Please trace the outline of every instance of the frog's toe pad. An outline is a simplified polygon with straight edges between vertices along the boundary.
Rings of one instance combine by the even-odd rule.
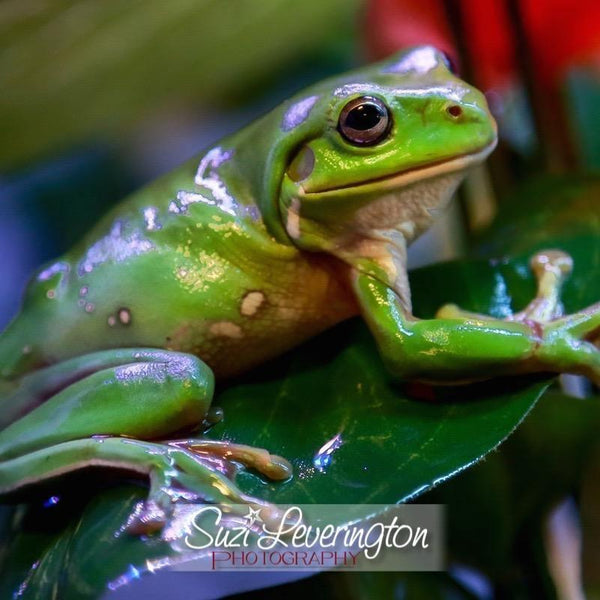
[[[547,272],[552,272],[559,282],[571,274],[573,267],[573,258],[568,254],[560,250],[551,249],[538,252],[533,255],[530,261],[530,267],[539,282],[545,276]]]
[[[440,319],[452,319],[464,317],[467,311],[463,311],[459,306],[455,304],[450,303],[442,306],[438,309],[435,316]]]
[[[269,453],[266,449],[231,442],[202,439],[176,440],[168,443],[179,448],[183,448],[199,457],[203,456],[219,458],[228,461],[237,461],[246,467],[254,469],[267,478],[278,481],[289,479],[293,474],[293,467],[285,458]]]

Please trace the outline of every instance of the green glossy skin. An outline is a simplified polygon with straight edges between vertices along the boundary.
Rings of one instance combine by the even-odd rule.
[[[167,513],[175,481],[207,500],[240,499],[239,490],[197,460],[192,440],[177,446],[145,442],[199,425],[211,404],[214,374],[218,379],[242,372],[348,317],[361,312],[378,341],[383,358],[396,376],[454,382],[536,370],[583,372],[598,377],[598,351],[589,343],[575,344],[599,329],[598,309],[558,320],[558,293],[563,257],[551,257],[540,270],[540,295],[523,315],[508,323],[447,308],[438,320],[418,321],[412,317],[405,265],[405,246],[430,225],[434,213],[446,204],[467,168],[483,160],[495,145],[496,129],[482,95],[450,73],[441,55],[428,47],[414,49],[389,60],[313,86],[238,133],[123,202],[73,250],[38,273],[29,286],[21,313],[0,338],[0,386],[4,385],[0,441],[0,491],[7,493],[89,464],[120,465],[151,476],[150,500]],[[350,99],[372,96],[387,104],[393,123],[388,135],[378,144],[360,147],[347,142],[337,129],[340,112]],[[267,459],[256,467],[276,478],[288,474],[281,460]],[[257,466],[256,455],[248,448],[243,462]]]

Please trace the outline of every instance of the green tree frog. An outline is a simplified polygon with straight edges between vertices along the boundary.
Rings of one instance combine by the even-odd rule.
[[[245,496],[230,479],[209,465],[207,458],[218,456],[241,462],[276,480],[290,476],[289,463],[260,449],[200,438],[160,441],[201,426],[209,412],[215,382],[247,370],[353,315],[362,315],[376,340],[382,357],[394,377],[457,383],[508,374],[543,371],[581,373],[600,380],[600,353],[591,341],[600,328],[600,305],[569,316],[560,315],[559,286],[570,268],[570,257],[555,251],[538,254],[532,264],[538,276],[538,295],[524,311],[504,320],[464,312],[454,306],[444,306],[433,320],[413,318],[406,269],[406,246],[430,225],[436,213],[445,206],[468,169],[484,160],[496,145],[496,127],[482,94],[453,75],[445,56],[431,47],[416,47],[384,61],[314,85],[123,202],[70,252],[37,272],[26,291],[22,311],[0,336],[0,494],[6,496],[87,466],[120,467],[150,478],[149,498],[138,515],[138,524],[163,523],[179,496],[214,502],[261,502]]]

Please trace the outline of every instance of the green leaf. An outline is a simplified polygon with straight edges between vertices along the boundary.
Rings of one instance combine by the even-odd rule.
[[[237,480],[246,491],[278,503],[391,503],[405,500],[440,482],[481,457],[508,435],[524,416],[546,385],[529,379],[438,392],[434,401],[419,401],[389,379],[382,365],[375,346],[362,323],[355,321],[309,343],[302,350],[261,370],[254,380],[233,386],[219,395],[216,401],[225,411],[225,420],[213,429],[210,436],[263,447],[292,460],[295,477],[285,484],[265,484],[263,480],[249,473],[241,474]]]
[[[499,213],[492,226],[477,237],[475,247],[480,255],[496,257],[507,255],[514,256],[564,244],[571,246],[573,254],[577,257],[576,268],[580,260],[586,260],[590,254],[594,257],[596,266],[600,260],[600,177],[591,175],[569,175],[565,176],[542,176],[533,178],[500,204]],[[584,277],[582,283],[587,283]]]

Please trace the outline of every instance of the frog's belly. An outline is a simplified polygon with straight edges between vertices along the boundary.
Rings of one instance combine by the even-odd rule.
[[[283,352],[354,314],[354,305],[344,295],[332,293],[328,295],[328,302],[306,302],[307,298],[300,295],[296,297],[275,292],[249,291],[238,319],[199,319],[182,322],[169,338],[166,348],[196,354],[212,367],[217,377],[228,377],[242,372]]]

